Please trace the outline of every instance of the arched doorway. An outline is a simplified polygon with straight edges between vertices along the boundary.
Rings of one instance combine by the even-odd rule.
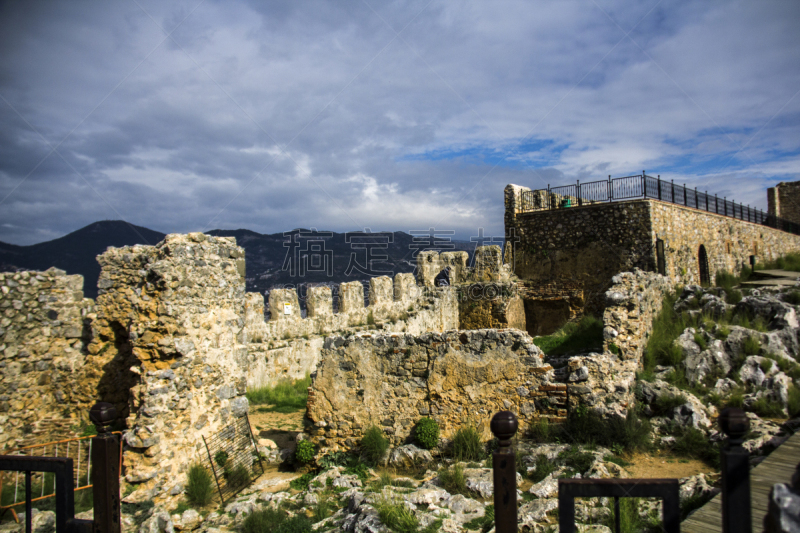
[[[704,245],[700,245],[698,255],[699,264],[700,282],[702,284],[706,284],[710,283],[710,277],[708,259],[707,253]]]

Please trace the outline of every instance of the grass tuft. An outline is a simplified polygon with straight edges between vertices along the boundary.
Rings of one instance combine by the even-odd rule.
[[[213,497],[213,481],[211,473],[201,464],[195,463],[190,466],[187,477],[187,485],[185,490],[187,501],[192,505],[198,507],[202,507],[209,504]]]
[[[570,322],[551,335],[534,338],[533,342],[548,355],[556,355],[588,350],[602,350],[603,336],[603,321],[596,317],[587,315],[577,322]]]
[[[454,436],[453,441],[453,456],[456,461],[477,461],[483,458],[484,453],[484,448],[477,430],[474,426],[469,425],[459,429]]]
[[[250,404],[270,404],[277,408],[284,408],[305,409],[308,395],[308,388],[311,384],[311,379],[308,374],[304,379],[296,380],[291,380],[287,379],[278,381],[275,385],[248,390],[246,395]]]
[[[389,442],[380,428],[373,425],[365,432],[361,440],[361,451],[365,458],[372,464],[377,464],[385,455],[389,447]]]

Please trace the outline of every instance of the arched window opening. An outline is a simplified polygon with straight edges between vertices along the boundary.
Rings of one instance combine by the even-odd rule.
[[[706,284],[710,283],[710,278],[708,258],[706,250],[704,245],[700,245],[698,255],[699,264],[700,282],[702,284]]]

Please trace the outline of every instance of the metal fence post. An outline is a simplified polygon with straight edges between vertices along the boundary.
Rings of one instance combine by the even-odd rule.
[[[661,184],[660,175],[658,175],[657,180],[658,199],[661,200]]]
[[[496,533],[516,533],[518,529],[517,522],[517,510],[516,459],[514,450],[511,446],[511,438],[517,433],[518,423],[516,416],[511,411],[501,411],[493,416],[490,426],[492,432],[499,441],[499,449],[493,453],[493,477],[494,489],[495,529]]]
[[[119,435],[115,435],[110,432],[110,427],[117,417],[117,411],[112,404],[105,402],[99,402],[91,408],[89,415],[98,432],[92,440],[92,454],[91,458],[93,466],[91,474],[93,488],[94,510],[93,525],[92,529],[93,533],[121,533],[121,528],[119,475],[120,477],[120,450]]]
[[[580,181],[578,180],[577,179],[576,192],[578,206],[582,206],[582,198],[580,186]]]
[[[751,533],[752,524],[751,513],[749,465],[749,452],[742,446],[743,438],[749,430],[750,424],[745,412],[738,408],[727,408],[719,415],[719,423],[721,431],[728,437],[724,443],[721,455],[722,517],[722,533]]]
[[[613,198],[613,194],[612,189],[613,189],[611,175],[609,175],[608,178],[608,201],[611,202]]]

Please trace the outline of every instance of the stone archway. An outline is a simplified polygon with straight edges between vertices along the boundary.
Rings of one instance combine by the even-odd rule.
[[[705,246],[701,244],[699,247],[698,254],[699,269],[700,281],[701,284],[706,284],[710,283],[710,275],[708,257]]]

